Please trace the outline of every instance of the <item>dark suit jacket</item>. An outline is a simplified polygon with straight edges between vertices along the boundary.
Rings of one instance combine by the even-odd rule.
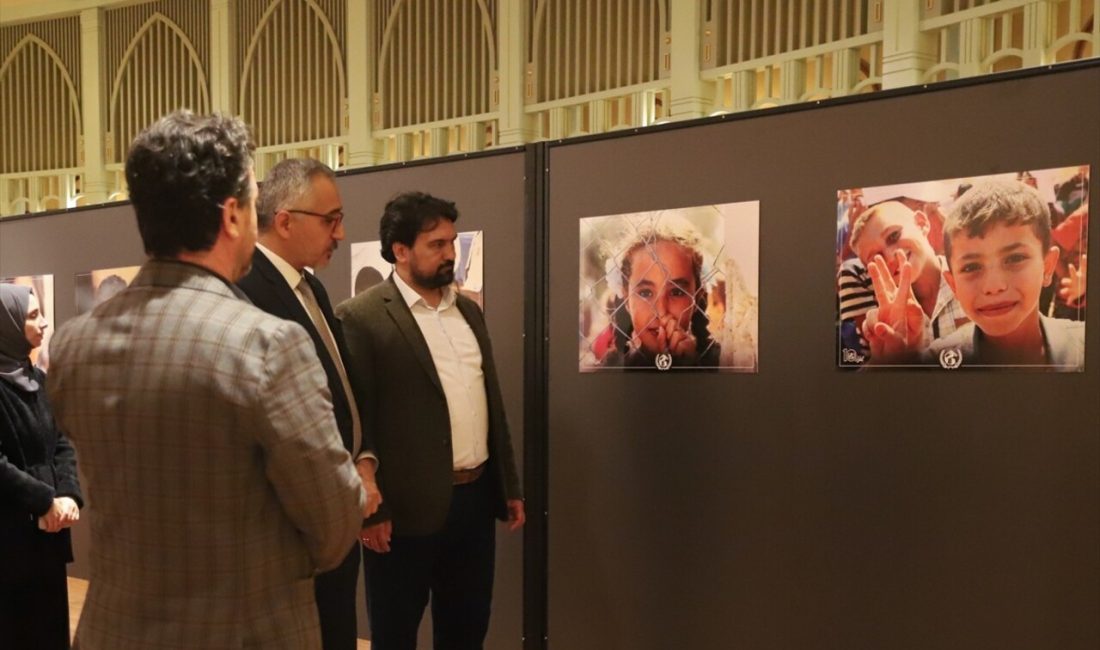
[[[336,312],[343,322],[349,350],[356,368],[354,387],[364,430],[369,430],[377,446],[380,463],[378,479],[383,498],[381,509],[369,522],[392,519],[395,535],[428,535],[443,528],[451,501],[453,460],[449,414],[445,396],[426,341],[392,278],[337,306]],[[485,320],[477,304],[459,294],[456,304],[477,338],[481,351],[489,418],[487,472],[492,481],[497,517],[507,519],[506,500],[522,497],[509,432]]]
[[[271,314],[302,325],[313,340],[318,356],[325,371],[334,409],[334,414],[346,449],[353,453],[353,422],[348,400],[335,364],[312,320],[281,273],[260,250],[254,252],[252,270],[237,283],[254,305]],[[326,291],[321,282],[307,272],[306,276],[332,333],[349,377],[349,382],[354,382],[352,365],[340,322],[335,316]],[[374,446],[364,426],[361,450],[373,452]]]
[[[83,500],[77,476],[75,453],[72,446],[58,429],[50,411],[43,372],[35,367],[35,377],[42,388],[32,394],[0,379],[0,493],[4,498],[0,500],[0,557],[28,559],[34,557],[63,563],[73,561],[69,529],[47,534],[37,528],[37,518],[47,513],[55,497],[69,496],[82,506]]]

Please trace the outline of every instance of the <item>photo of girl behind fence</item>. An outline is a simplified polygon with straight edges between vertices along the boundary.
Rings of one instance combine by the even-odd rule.
[[[756,372],[758,368],[758,293],[759,205],[757,201],[585,218],[580,221],[579,335],[579,368],[583,373],[610,369],[653,370],[715,369],[732,372]]]

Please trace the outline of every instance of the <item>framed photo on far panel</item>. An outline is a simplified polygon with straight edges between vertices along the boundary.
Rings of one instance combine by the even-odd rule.
[[[454,288],[477,303],[480,308],[484,311],[484,231],[467,231],[459,233],[455,245]],[[351,244],[351,276],[352,296],[356,295],[387,279],[393,270],[393,266],[382,258],[380,241],[368,241]]]
[[[75,299],[77,315],[82,314],[101,304],[129,286],[140,269],[140,265],[93,270],[85,273],[80,273],[75,276]]]

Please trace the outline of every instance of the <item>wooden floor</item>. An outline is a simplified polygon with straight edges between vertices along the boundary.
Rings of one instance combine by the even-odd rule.
[[[74,634],[77,626],[86,596],[88,581],[70,577],[68,580],[68,586],[70,617],[70,629],[72,634]],[[370,650],[370,642],[361,638],[358,642],[358,650]]]

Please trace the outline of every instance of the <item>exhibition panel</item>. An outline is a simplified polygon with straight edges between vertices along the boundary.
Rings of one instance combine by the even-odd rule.
[[[1096,322],[1098,306],[1054,313],[1058,297],[1039,300],[1040,290],[1073,289],[1061,297],[1079,307],[1089,187],[1095,211],[1100,146],[1100,67],[1091,65],[999,78],[705,120],[660,130],[553,143],[548,147],[549,329],[549,648],[1093,648],[1100,642],[1100,567],[1095,550],[1100,543],[1100,344],[1093,324],[1085,347],[1085,320]],[[758,346],[757,373],[723,373],[687,342],[720,337],[739,317],[703,249],[692,274],[688,245],[649,226],[678,212],[743,203],[759,205],[758,341],[745,336],[723,340],[721,353],[747,356]],[[864,284],[877,321],[852,333],[889,338],[921,368],[838,368],[838,271],[848,259],[882,266]],[[981,344],[984,362],[970,362],[970,346],[931,360],[919,348],[935,299],[960,307],[928,340]],[[1031,217],[990,209],[986,226],[971,225],[967,203],[993,204],[1001,186],[1036,206]],[[851,208],[854,187],[885,216],[865,219],[857,246],[867,259],[844,251],[859,216]],[[608,245],[592,249],[593,218],[632,214],[633,224],[606,235]],[[1004,334],[1032,337],[1015,349],[1020,362],[993,355]],[[1043,240],[1044,222],[1072,230],[1052,255]],[[895,348],[885,346],[861,360],[885,366]],[[941,211],[939,250],[930,243],[933,211]],[[608,369],[649,351],[647,367]],[[697,367],[675,369],[682,350],[696,352]],[[969,285],[983,278],[994,301]],[[702,313],[710,328],[688,327]],[[947,321],[963,332],[949,340]],[[1074,269],[1052,263],[1073,256]]]

